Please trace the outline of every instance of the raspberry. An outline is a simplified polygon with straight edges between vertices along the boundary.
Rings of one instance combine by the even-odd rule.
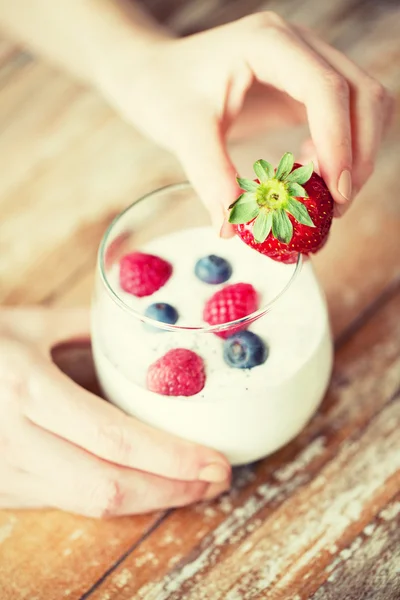
[[[191,396],[201,391],[205,384],[206,377],[203,359],[194,352],[190,350],[181,348],[177,348],[169,351],[149,367],[147,375],[147,386],[150,391],[169,396]]]
[[[168,280],[172,273],[172,265],[163,259],[154,255],[137,252],[125,255],[120,262],[120,285],[124,291],[138,297],[149,296],[162,287]]]
[[[257,292],[251,284],[243,283],[238,283],[226,286],[214,294],[207,302],[204,308],[203,317],[206,322],[211,325],[221,324],[243,318],[257,310],[258,306],[258,301]],[[225,331],[217,333],[219,337],[226,338],[241,330],[246,329],[247,325],[243,324],[231,328]]]

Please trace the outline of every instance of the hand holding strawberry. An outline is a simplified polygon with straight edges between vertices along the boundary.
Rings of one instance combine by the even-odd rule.
[[[261,159],[254,164],[254,170],[258,178],[254,181],[237,177],[237,182],[243,193],[230,207],[229,222],[233,224],[238,235],[245,243],[261,253],[281,262],[291,263],[296,261],[298,253],[307,255],[318,251],[326,242],[332,221],[334,201],[323,179],[313,171],[313,163],[304,166],[294,163],[293,155],[289,152],[284,154],[275,172],[271,164]]]
[[[106,57],[107,72],[102,74],[100,89],[127,120],[177,155],[190,181],[209,209],[215,228],[224,238],[232,235],[232,228],[224,223],[227,208],[237,196],[236,169],[228,150],[228,136],[246,138],[265,129],[307,121],[312,151],[318,161],[320,172],[335,201],[335,214],[340,217],[371,174],[382,138],[389,125],[393,102],[385,88],[344,55],[307,29],[285,21],[281,16],[270,11],[262,11],[231,23],[179,39],[160,39],[156,44],[142,45],[139,52],[132,45],[137,38],[137,33],[128,31],[129,42],[123,44],[118,40]],[[134,71],[134,77],[125,76]]]

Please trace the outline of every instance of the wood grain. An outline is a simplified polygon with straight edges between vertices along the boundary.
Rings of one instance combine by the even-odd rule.
[[[182,171],[174,158],[141,136],[114,114],[96,94],[80,87],[70,79],[42,63],[36,62],[15,69],[14,77],[9,77],[2,89],[0,119],[3,113],[7,127],[0,139],[0,153],[8,156],[8,166],[0,182],[0,205],[2,209],[2,221],[0,233],[0,301],[9,304],[41,302],[61,288],[82,276],[82,262],[70,248],[78,248],[83,230],[97,231],[90,223],[106,223],[116,212],[143,193],[162,184],[182,179]],[[389,11],[375,10],[373,26],[366,26],[358,11],[352,10],[341,20],[346,2],[335,3],[332,8],[313,7],[313,1],[302,2],[301,11],[293,1],[280,5],[280,12],[303,20],[313,14],[314,23],[323,34],[396,92],[400,89],[398,65],[399,53],[397,41],[399,13],[394,7]],[[392,222],[396,193],[396,173],[399,161],[396,143],[399,127],[398,121],[382,154],[381,165],[384,169],[386,203],[375,230],[388,230],[383,251],[392,251],[396,238],[392,236],[397,224]],[[289,147],[295,150],[298,145],[297,131],[251,139],[232,148],[239,171],[246,172],[260,151],[265,156],[265,144],[273,161]],[[340,260],[339,245],[362,216],[367,242],[376,215],[360,209],[336,226],[337,245],[330,245],[330,255]],[[357,202],[373,204],[375,197],[382,195],[381,178],[375,177],[371,182],[371,192],[365,191]],[[100,232],[91,238],[85,231],[85,239],[93,248],[83,252],[88,270],[93,268],[95,251],[100,238]],[[55,261],[63,264],[55,279],[47,274],[54,271]],[[220,2],[219,7],[227,16],[232,7]],[[363,308],[354,302],[353,315]],[[360,296],[368,301],[372,298],[363,290]],[[35,282],[35,286],[24,286],[27,279]],[[337,310],[339,315],[343,314],[343,307],[339,304]],[[351,302],[352,289],[344,300]],[[362,26],[362,36],[353,35]],[[385,285],[387,280],[383,272],[381,284]],[[86,293],[79,301],[85,301],[90,296]],[[209,11],[210,25],[215,15]],[[23,235],[29,228],[30,236]],[[70,251],[72,260],[66,260]]]
[[[313,261],[327,296],[334,332],[339,346],[332,385],[320,411],[295,441],[265,461],[236,470],[232,491],[215,502],[165,513],[101,522],[53,511],[0,511],[0,600],[117,600],[201,600],[271,598],[278,600],[394,600],[399,596],[399,477],[400,295],[400,207],[398,196],[400,117],[400,50],[398,39],[400,8],[396,2],[288,0],[209,0],[198,2],[147,0],[154,15],[182,34],[227,22],[261,8],[274,10],[295,22],[311,26],[389,87],[397,98],[397,113],[379,159],[377,170],[347,216],[334,224],[330,242]],[[117,212],[143,193],[184,177],[176,158],[144,138],[112,111],[99,96],[5,39],[0,37],[0,156],[7,158],[0,180],[0,303],[9,304],[45,303],[60,306],[89,305],[97,248],[107,224]],[[252,161],[267,154],[275,162],[287,148],[297,151],[305,130],[301,128],[263,132],[249,140],[231,141],[232,154],[239,171],[248,176]]]
[[[379,311],[338,352],[332,385],[321,410],[304,431],[292,444],[254,467],[239,469],[233,491],[216,502],[174,512],[119,567],[91,596],[96,600],[141,598],[163,600],[218,598],[254,598],[255,592],[271,590],[265,597],[288,599],[288,590],[298,586],[300,578],[309,572],[310,581],[317,583],[319,575],[339,550],[351,541],[400,488],[400,442],[396,432],[399,425],[400,351],[400,329],[397,316],[400,308],[400,293]]]
[[[160,514],[100,522],[56,511],[0,511],[0,600],[55,600],[59,598],[67,598],[77,599],[97,580],[127,552],[132,550],[135,546],[159,520]]]
[[[325,572],[329,574],[325,582],[311,598],[315,600],[333,600],[340,597],[350,600],[357,600],[361,597],[366,600],[373,600],[377,598],[384,600],[393,600],[400,597],[400,493],[377,515],[374,520],[365,527],[360,535],[356,537],[348,547],[342,549],[330,564],[325,568]],[[307,597],[303,591],[299,596],[299,600]]]

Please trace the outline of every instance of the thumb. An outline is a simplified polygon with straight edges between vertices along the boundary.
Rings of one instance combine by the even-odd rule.
[[[172,479],[213,483],[227,482],[230,477],[230,465],[226,458],[217,451],[186,440],[152,427],[141,421],[124,413],[120,409],[78,386],[53,365],[45,361],[35,364],[35,371],[31,379],[29,395],[22,399],[23,415],[36,425],[82,448],[88,452],[111,463],[151,473]]]
[[[14,335],[33,344],[47,355],[49,348],[61,342],[84,340],[89,338],[89,310],[86,308],[62,309],[35,307],[29,308],[16,308],[2,309],[2,314]]]
[[[46,342],[50,347],[63,342],[75,342],[89,339],[90,335],[90,312],[88,308],[72,308],[70,309],[51,309],[46,311]]]
[[[227,152],[225,138],[221,130],[220,125],[216,119],[198,119],[195,124],[191,118],[190,127],[181,127],[182,135],[175,145],[175,152],[194,188],[209,211],[214,228],[223,237],[229,237],[234,234],[232,227],[227,223],[228,207],[238,196],[240,192],[236,182],[236,170]]]

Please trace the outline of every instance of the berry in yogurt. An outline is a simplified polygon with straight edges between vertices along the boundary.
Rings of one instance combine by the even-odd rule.
[[[175,324],[178,320],[179,316],[178,312],[175,307],[170,304],[163,302],[157,302],[148,306],[145,311],[145,316],[162,323],[171,324]],[[160,329],[152,328],[158,331],[162,331]]]
[[[296,436],[312,416],[322,399],[329,381],[332,365],[332,344],[325,300],[314,273],[311,260],[297,266],[272,260],[234,236],[228,240],[219,238],[211,227],[193,227],[169,232],[147,242],[139,251],[161,258],[173,266],[169,280],[149,297],[136,296],[123,288],[120,281],[120,264],[104,267],[106,282],[115,294],[109,294],[100,275],[92,312],[92,346],[97,373],[105,396],[127,413],[153,426],[181,437],[219,450],[234,464],[243,464],[274,452]],[[195,266],[198,260],[209,255],[225,257],[232,266],[232,274],[228,283],[210,285],[196,277]],[[174,327],[153,323],[159,334],[143,326],[143,317],[150,304],[167,303],[177,310],[180,318]],[[211,323],[223,323],[262,309],[259,318],[250,318],[244,331],[226,331],[223,338],[208,330]],[[251,366],[261,360],[256,338],[265,344],[264,362]],[[137,240],[135,235],[126,250],[134,251]],[[244,324],[236,323],[233,329]]]
[[[203,313],[204,321],[210,325],[218,325],[244,318],[257,310],[258,306],[258,296],[254,287],[250,283],[240,283],[227,285],[217,292],[206,302]],[[216,335],[225,338],[242,329],[246,328],[246,324],[236,326],[225,331],[218,332]]]
[[[158,256],[141,252],[134,252],[124,256],[120,262],[120,271],[119,276],[121,288],[128,293],[138,297],[150,296],[166,284],[172,273],[172,264]]]
[[[232,265],[224,258],[211,254],[200,259],[196,262],[195,271],[196,276],[202,281],[209,284],[219,284],[224,283],[229,280],[232,274]]]
[[[190,350],[182,348],[178,348],[169,351],[149,367],[147,375],[147,386],[150,391],[163,395],[170,396],[191,396],[200,392],[203,388],[206,380],[204,362],[202,358],[197,354]]]
[[[268,349],[262,339],[257,335],[250,331],[240,331],[225,340],[224,344],[223,353],[225,362],[232,368],[251,369],[264,363],[268,356]]]

